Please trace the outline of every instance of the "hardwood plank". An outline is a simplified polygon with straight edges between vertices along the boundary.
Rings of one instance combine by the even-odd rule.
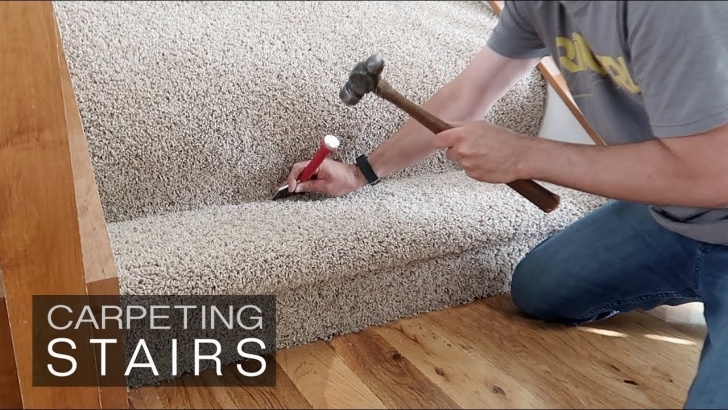
[[[10,331],[5,299],[0,293],[0,387],[0,409],[4,409],[23,408],[19,387],[13,346]]]
[[[373,392],[360,380],[336,353],[330,345],[322,340],[306,345],[282,350],[276,353],[276,360],[292,381],[314,408],[386,408]]]
[[[509,295],[504,296],[478,301],[473,305],[473,309],[479,311],[485,309],[497,311],[502,317],[517,320],[517,325],[532,328],[545,328],[549,331],[563,334],[571,338],[584,336],[577,332],[609,336],[613,337],[606,339],[609,343],[618,343],[620,348],[640,349],[646,353],[657,353],[666,355],[687,353],[692,356],[699,355],[707,329],[693,326],[681,327],[661,320],[657,320],[650,314],[640,311],[618,315],[605,321],[596,322],[578,327],[566,327],[532,320],[522,316],[512,302]],[[660,342],[664,342],[665,348],[655,349],[664,345]],[[590,334],[588,340],[595,340]],[[646,339],[654,341],[647,344]],[[635,342],[634,337],[641,342]]]
[[[479,319],[471,318],[474,314],[468,311],[453,312],[458,319],[435,314],[426,316],[426,320],[431,321],[432,325],[440,327],[442,332],[449,335],[448,340],[464,349],[475,360],[490,368],[494,368],[497,374],[508,374],[520,381],[523,385],[528,386],[524,390],[532,392],[545,402],[544,408],[612,407],[610,400],[599,392],[599,387],[575,377],[569,363],[561,363],[541,347],[532,345],[533,334],[527,334],[521,329],[519,333],[510,334],[512,340],[506,340],[498,333],[492,333],[495,326],[482,323]],[[487,336],[479,332],[474,335],[473,330],[482,327],[489,330]],[[507,395],[511,392],[503,390]],[[566,372],[560,369],[566,367]]]
[[[248,408],[251,406],[244,406],[238,407],[232,398],[224,391],[220,394],[214,394],[219,393],[217,388],[211,388],[200,386],[190,385],[186,382],[190,378],[184,377],[176,383],[173,389],[168,387],[157,389],[156,392],[162,403],[168,408]]]
[[[255,408],[260,409],[283,408],[310,409],[311,405],[279,365],[274,361],[276,368],[276,387],[265,387],[251,388],[241,387],[228,390],[228,393],[238,408]],[[243,377],[236,373],[229,373],[229,375],[235,375],[239,380]],[[242,380],[239,384],[243,384]]]
[[[219,387],[207,386],[194,386],[187,382],[191,376],[186,375],[160,386],[146,386],[130,390],[131,401],[135,403],[160,400],[161,405],[154,408],[242,408],[251,409],[290,408],[303,409],[311,408],[310,404],[297,388],[280,366],[276,362],[276,387],[245,387],[245,381],[235,378],[235,371],[224,371],[223,376],[229,386],[239,385],[241,387]],[[215,376],[209,371],[205,371],[202,376],[210,378]]]
[[[520,316],[508,297],[489,299],[475,304],[469,309],[459,309],[455,313],[459,320],[454,322],[453,316],[434,313],[427,317],[451,335],[450,339],[465,346],[482,360],[488,361],[527,384],[529,389],[548,399],[552,407],[619,407],[626,408],[643,407],[674,408],[681,407],[699,353],[696,345],[676,345],[647,340],[640,331],[657,331],[645,314],[625,315],[592,327],[564,327],[530,320]],[[473,336],[473,328],[488,328],[488,337]],[[597,327],[618,321],[620,331]],[[676,362],[670,357],[685,357],[686,353],[694,362]],[[623,336],[630,326],[638,340]],[[563,385],[569,385],[570,389],[564,390]]]
[[[165,405],[160,398],[158,392],[154,389],[149,388],[145,390],[143,394],[129,394],[129,408],[134,409],[164,409]],[[206,406],[200,408],[208,408]]]
[[[487,361],[478,360],[458,344],[448,340],[448,336],[439,328],[433,325],[423,317],[415,317],[372,329],[397,349],[459,405],[464,408],[544,408],[548,403],[535,395],[521,382],[507,373],[500,372]]]
[[[230,387],[224,388],[186,387],[178,383],[169,384],[180,388],[152,387],[132,391],[132,403],[147,402],[154,408],[176,408],[200,404],[202,408],[225,407],[308,407],[280,404],[292,391],[315,408],[400,408],[437,407],[439,397],[446,397],[445,407],[486,408],[680,408],[686,391],[694,375],[702,338],[690,329],[684,331],[645,313],[636,312],[578,328],[554,325],[524,318],[518,312],[507,295],[398,321],[353,334],[335,337],[330,343],[321,341],[279,352],[280,372],[290,374],[290,379],[283,379],[283,386],[260,393],[260,389]],[[255,398],[249,398],[254,391],[259,395]]]
[[[367,329],[357,333],[340,336],[330,341],[335,351],[370,390],[376,394],[383,404],[389,408],[459,408],[458,404],[454,401],[415,367],[407,357],[392,346],[383,338],[371,330]]]
[[[20,389],[25,407],[100,408],[98,387],[70,388],[38,387],[33,385],[32,326],[32,294],[84,295],[86,286],[71,161],[58,55],[58,39],[52,2],[0,2],[0,79],[0,165],[0,259],[12,338],[15,351]],[[93,371],[94,361],[79,362],[79,371]]]

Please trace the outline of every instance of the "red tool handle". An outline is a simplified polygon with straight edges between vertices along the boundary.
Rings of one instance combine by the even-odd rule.
[[[319,148],[309,163],[297,178],[298,182],[303,182],[309,180],[314,175],[325,158],[339,147],[340,142],[338,138],[332,135],[326,135],[321,141]]]

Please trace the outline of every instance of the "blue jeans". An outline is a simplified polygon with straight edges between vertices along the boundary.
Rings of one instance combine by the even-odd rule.
[[[576,325],[603,319],[618,313],[639,309],[646,310],[662,305],[677,305],[698,301],[703,302],[708,332],[702,348],[697,374],[688,393],[685,408],[728,408],[728,246],[713,245],[694,240],[667,230],[655,222],[645,205],[617,201],[604,206],[536,246],[517,266],[513,275],[511,293],[515,305],[526,314],[541,320]]]

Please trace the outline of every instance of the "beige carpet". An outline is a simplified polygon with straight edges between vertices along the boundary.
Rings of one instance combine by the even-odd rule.
[[[268,200],[294,163],[310,157],[324,133],[340,135],[344,144],[338,157],[350,162],[357,154],[370,152],[407,118],[401,111],[372,95],[353,108],[342,105],[337,94],[353,65],[373,52],[381,52],[388,63],[383,74],[397,90],[420,103],[458,73],[484,44],[497,19],[481,2],[56,2],[60,26],[114,248],[122,291],[126,294],[248,294],[275,293],[278,297],[278,347],[290,346],[507,291],[513,266],[529,248],[603,202],[600,198],[555,188],[564,197],[561,209],[547,216],[505,186],[484,185],[468,178],[438,155],[380,184],[342,198],[308,197],[278,202]],[[487,113],[487,119],[529,134],[537,133],[544,113],[545,83],[535,69]],[[130,384],[146,384],[154,380],[130,380]]]

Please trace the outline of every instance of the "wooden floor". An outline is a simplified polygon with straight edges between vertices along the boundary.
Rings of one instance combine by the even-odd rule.
[[[278,352],[277,388],[228,388],[184,387],[184,377],[171,386],[136,388],[129,393],[132,408],[680,408],[695,371],[704,333],[703,327],[667,323],[656,316],[641,312],[625,314],[582,328],[556,326],[524,318],[518,314],[508,295],[504,295],[335,338]]]

